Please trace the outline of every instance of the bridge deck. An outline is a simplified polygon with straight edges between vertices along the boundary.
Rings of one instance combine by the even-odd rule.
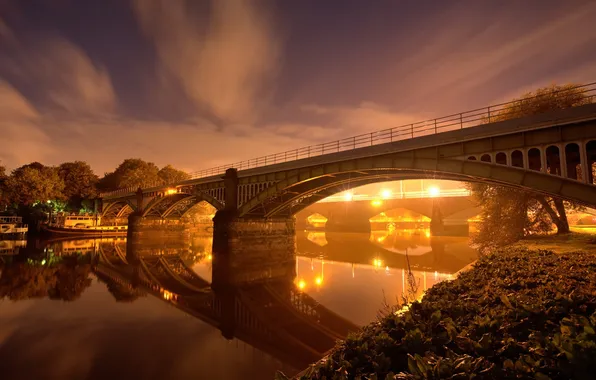
[[[390,153],[405,152],[418,149],[431,148],[456,143],[461,143],[486,138],[496,137],[515,133],[532,131],[541,129],[567,125],[596,120],[596,103],[498,122],[488,123],[470,127],[410,138],[400,138],[384,137],[379,139],[371,138],[369,146],[357,147],[360,143],[354,142],[354,148],[331,153],[321,154],[313,151],[313,157],[294,159],[290,156],[283,160],[286,162],[275,163],[254,168],[240,170],[238,174],[239,178],[262,175],[320,165],[340,162],[348,160],[374,157]],[[175,186],[186,186],[210,183],[222,180],[222,173],[226,169],[222,167],[221,172],[217,174],[183,181]],[[110,193],[103,194],[105,199],[115,199],[132,195],[137,189],[129,188]],[[164,185],[144,189],[144,192],[160,191],[168,187]]]

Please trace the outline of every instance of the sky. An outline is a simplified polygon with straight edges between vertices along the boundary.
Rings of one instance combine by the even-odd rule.
[[[74,160],[87,161],[99,175],[114,169],[124,158],[139,158],[189,171],[198,170],[480,107],[510,99],[535,88],[555,83],[586,83],[596,81],[596,2],[592,0],[461,1],[411,0],[295,0],[0,0],[0,164],[12,169],[35,160],[51,166]]]

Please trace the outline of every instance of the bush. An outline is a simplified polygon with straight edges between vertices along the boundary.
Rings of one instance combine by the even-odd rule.
[[[472,270],[464,273],[455,281],[439,283],[429,290],[421,302],[415,302],[402,314],[393,313],[377,323],[367,326],[357,335],[349,337],[324,360],[308,370],[300,379],[437,379],[441,378],[464,379],[472,378],[483,379],[592,379],[596,368],[596,255],[578,252],[561,256],[549,251],[532,251],[524,249],[510,249],[482,257]]]

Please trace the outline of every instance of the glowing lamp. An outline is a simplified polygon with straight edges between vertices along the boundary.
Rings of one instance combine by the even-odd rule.
[[[343,197],[344,197],[345,202],[346,201],[351,201],[353,198],[353,193],[351,192],[346,192]]]
[[[373,207],[377,207],[381,206],[383,202],[380,200],[373,200],[371,203],[371,204]]]
[[[304,280],[300,280],[298,283],[298,288],[302,290],[306,287],[306,282]]]
[[[387,199],[391,197],[392,193],[393,192],[389,189],[383,189],[381,192],[381,197],[385,199]]]
[[[440,195],[440,189],[437,187],[433,186],[428,188],[428,192],[431,197],[436,197]]]
[[[320,286],[321,285],[323,281],[321,277],[316,277],[315,282],[315,283]]]

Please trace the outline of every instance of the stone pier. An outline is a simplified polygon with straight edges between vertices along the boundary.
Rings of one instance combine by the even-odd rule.
[[[280,278],[287,278],[295,274],[296,232],[295,218],[260,218],[238,217],[237,206],[237,190],[238,178],[236,169],[228,169],[224,177],[225,189],[225,208],[218,211],[213,219],[213,264],[214,278],[227,278],[230,284],[235,284]],[[217,271],[225,271],[225,276],[214,276]]]
[[[227,219],[225,214],[217,213],[214,219],[213,260],[214,281],[216,277],[227,278],[233,284],[239,284],[258,281],[268,281],[278,278],[287,278],[295,275],[295,262],[296,245],[295,222],[294,218],[264,219],[251,219],[237,218]],[[224,271],[223,276],[215,276],[215,272]]]

